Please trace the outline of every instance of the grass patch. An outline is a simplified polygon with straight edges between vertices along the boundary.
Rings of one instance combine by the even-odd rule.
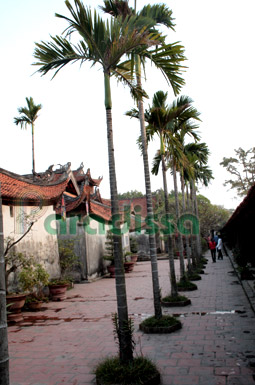
[[[185,296],[177,295],[178,296],[174,296],[168,295],[170,296],[167,296],[161,299],[163,300],[161,301],[174,303],[177,302],[183,302],[188,300],[189,299]]]
[[[146,319],[141,323],[143,326],[150,327],[168,327],[173,326],[180,323],[180,321],[179,321],[174,317],[166,315],[164,315],[159,319],[158,319],[153,316]]]
[[[132,362],[125,364],[121,363],[118,357],[113,357],[106,359],[98,365],[95,371],[96,376],[100,383],[106,385],[116,384],[127,385],[141,385],[146,384],[149,380],[155,376],[160,375],[155,365],[152,361],[147,358],[143,357],[138,357],[134,358]]]
[[[188,279],[191,280],[200,280],[201,278],[199,274],[195,272],[193,273],[188,274]]]
[[[177,287],[179,288],[188,289],[193,289],[193,290],[198,287],[193,283],[186,279],[184,279],[177,283]]]

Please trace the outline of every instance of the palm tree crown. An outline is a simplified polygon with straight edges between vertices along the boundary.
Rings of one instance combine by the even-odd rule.
[[[27,106],[28,107],[22,107],[18,108],[18,111],[21,116],[17,117],[14,118],[14,123],[21,126],[21,129],[25,128],[26,129],[28,124],[31,125],[32,137],[32,170],[33,176],[35,173],[35,165],[34,144],[34,125],[35,121],[38,117],[38,112],[41,110],[42,106],[41,104],[36,105],[32,97],[28,98],[26,98]]]
[[[22,107],[18,108],[18,112],[22,115],[19,117],[15,117],[14,119],[14,123],[21,126],[21,129],[25,128],[26,130],[28,124],[32,125],[38,117],[38,112],[41,110],[42,106],[41,104],[36,105],[32,97],[28,98],[26,98],[27,106],[28,107]]]

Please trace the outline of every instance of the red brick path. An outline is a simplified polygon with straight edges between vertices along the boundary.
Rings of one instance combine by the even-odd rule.
[[[183,308],[163,309],[165,314],[177,314],[184,325],[181,330],[169,335],[147,335],[138,330],[139,323],[145,316],[153,314],[152,287],[149,262],[138,263],[132,273],[126,275],[129,312],[135,323],[136,352],[150,357],[155,361],[162,375],[162,385],[255,385],[253,377],[254,373],[251,366],[255,364],[255,318],[240,284],[233,272],[229,259],[225,256],[223,260],[213,264],[210,258],[201,281],[197,282],[198,290],[186,294],[192,301],[192,305]],[[88,284],[77,284],[74,289],[68,292],[68,300],[61,302],[50,302],[42,312],[25,313],[25,320],[23,324],[9,327],[9,344],[11,385],[82,385],[95,383],[93,369],[98,361],[107,356],[117,353],[117,346],[114,341],[111,314],[116,311],[115,285],[114,279],[107,278]],[[158,263],[160,284],[163,296],[169,293],[168,260],[160,260]]]

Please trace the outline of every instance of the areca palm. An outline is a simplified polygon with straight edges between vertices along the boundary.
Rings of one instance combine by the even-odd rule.
[[[180,218],[180,212],[178,196],[177,176],[177,171],[181,165],[187,164],[188,161],[183,151],[183,138],[185,134],[188,134],[197,140],[198,139],[198,135],[196,131],[197,126],[194,122],[195,120],[199,120],[199,113],[192,105],[192,99],[187,96],[180,96],[177,100],[173,102],[171,106],[167,108],[164,114],[165,116],[165,123],[163,135],[161,135],[161,149],[162,147],[162,138],[167,151],[164,151],[168,158],[168,163],[172,170],[174,186],[176,219]],[[181,278],[183,278],[185,274],[184,257],[184,251],[182,237],[178,233],[178,239],[180,259],[180,270]],[[153,173],[157,174],[159,166],[159,161],[162,160],[155,157],[153,167]]]
[[[32,170],[33,176],[35,173],[35,165],[34,144],[34,127],[35,121],[38,117],[38,112],[41,110],[42,106],[41,104],[36,105],[32,97],[28,98],[26,98],[27,106],[28,107],[22,107],[18,108],[18,112],[22,115],[14,118],[14,123],[21,126],[21,129],[25,128],[26,129],[28,124],[31,125],[32,139]]]
[[[177,111],[177,109],[172,109],[166,106],[167,93],[160,91],[154,95],[153,100],[152,108],[150,109],[150,113],[146,112],[146,121],[148,122],[147,131],[149,135],[157,134],[160,139],[160,149],[157,156],[154,159],[154,166],[152,169],[152,173],[158,175],[159,163],[161,161],[163,181],[164,194],[165,208],[166,220],[168,221],[170,218],[170,210],[168,198],[168,193],[166,173],[167,169],[165,158],[166,154],[165,148],[165,144],[166,136],[168,140],[168,136],[171,135],[167,130],[168,123],[182,110]],[[172,243],[171,229],[169,229],[169,233],[167,237],[168,246],[168,250],[170,270],[171,294],[173,296],[178,296],[178,291],[177,282],[175,273],[174,258]],[[174,137],[170,138],[175,141]]]
[[[195,182],[201,181],[206,187],[210,181],[213,177],[212,172],[207,165],[208,162],[209,152],[208,146],[203,142],[198,143],[190,143],[185,146],[185,151],[186,155],[189,160],[189,164],[191,168],[191,172],[186,175],[186,180],[188,180],[190,184],[191,194],[191,204],[192,210],[199,220],[196,193],[196,189]],[[196,237],[196,256],[198,259],[201,254],[200,238],[198,234]]]
[[[180,115],[175,119],[173,121],[169,127],[173,134],[178,140],[181,145],[181,150],[175,148],[172,142],[170,142],[168,147],[170,155],[170,163],[172,168],[173,180],[174,182],[175,200],[176,215],[177,219],[180,217],[180,211],[178,195],[177,175],[177,171],[183,167],[188,165],[188,161],[183,149],[184,139],[185,136],[188,135],[192,137],[198,141],[199,137],[196,131],[198,127],[195,121],[200,120],[198,111],[192,106],[192,99],[188,97],[184,96],[179,98],[173,103],[173,107],[180,106],[184,105],[184,108]],[[178,238],[180,257],[180,262],[181,278],[184,278],[185,274],[184,257],[184,251],[182,235],[178,234]]]
[[[168,199],[168,194],[166,174],[167,169],[165,159],[166,153],[165,146],[165,142],[170,140],[175,142],[175,147],[178,148],[178,141],[171,133],[168,128],[169,123],[181,113],[186,108],[185,104],[182,106],[174,107],[166,105],[167,94],[162,91],[159,91],[154,94],[151,108],[145,110],[144,118],[147,124],[146,129],[147,142],[156,134],[160,140],[160,149],[154,159],[152,173],[156,175],[158,174],[160,164],[161,162],[163,179],[164,195],[165,207],[166,223],[168,227],[171,226],[169,222],[170,216],[170,211]],[[168,228],[167,240],[169,257],[171,290],[173,296],[178,296],[178,291],[175,272],[173,249],[172,244],[171,229]],[[139,118],[139,110],[133,109],[125,114],[129,116]],[[171,139],[168,137],[171,136]]]
[[[146,59],[149,59],[163,74],[168,83],[172,88],[175,94],[178,94],[184,82],[180,75],[183,68],[181,63],[185,58],[183,54],[183,47],[175,43],[173,44],[164,45],[159,49],[133,53],[130,60],[124,63],[127,66],[132,70],[136,69],[136,76],[137,88],[142,89],[141,74],[141,63],[144,69]],[[153,209],[151,187],[146,135],[143,102],[142,98],[138,100],[138,106],[140,125],[142,149],[144,169],[147,209],[147,214],[148,218],[153,218]],[[149,237],[151,264],[155,318],[161,318],[162,314],[160,302],[160,292],[159,285],[155,233],[150,232]],[[165,5],[148,5],[136,14],[152,18],[156,24],[162,24],[169,28],[174,29],[172,15],[172,11],[168,9]],[[105,5],[104,10],[114,16],[121,15],[124,21],[131,16],[129,15],[136,13],[136,0],[135,3],[135,9],[127,12],[128,1],[118,0],[112,0],[108,1],[104,1]],[[121,11],[125,9],[123,13]]]
[[[90,61],[92,65],[99,64],[103,70],[104,80],[105,102],[107,129],[108,153],[111,199],[111,208],[113,224],[119,221],[119,210],[117,196],[117,185],[114,154],[112,119],[112,106],[110,80],[111,76],[115,76],[130,87],[132,94],[139,98],[143,93],[141,88],[137,87],[133,79],[133,74],[128,67],[120,63],[120,59],[127,53],[144,51],[148,47],[160,43],[161,37],[151,29],[155,23],[150,19],[134,15],[124,20],[119,17],[112,19],[106,23],[96,12],[92,13],[90,9],[85,7],[80,0],[74,0],[75,10],[71,5],[70,1],[66,0],[65,4],[71,14],[71,18],[56,13],[56,16],[65,20],[68,24],[65,37],[60,36],[52,37],[50,42],[37,43],[34,55],[38,61],[34,64],[39,66],[39,72],[44,75],[51,70],[55,70],[54,77],[59,70],[69,63],[79,61],[83,64]],[[126,362],[132,360],[132,343],[130,331],[128,327],[128,315],[125,280],[123,264],[121,238],[119,228],[115,226],[114,233],[114,255],[116,274],[116,291],[117,295],[119,351],[121,361]],[[81,39],[75,46],[66,37],[71,37],[74,32],[78,33]]]

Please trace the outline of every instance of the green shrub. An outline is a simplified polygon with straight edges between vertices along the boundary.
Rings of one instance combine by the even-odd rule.
[[[163,298],[162,297],[162,301],[167,302],[174,302],[172,303],[179,302],[183,302],[188,300],[189,299],[185,296],[178,295],[176,296],[168,295],[170,296],[167,296]]]
[[[158,319],[153,316],[146,319],[142,322],[142,325],[148,327],[167,327],[175,325],[179,323],[181,321],[178,321],[175,317],[166,315],[164,315],[159,319]]]
[[[108,358],[99,364],[95,371],[96,377],[100,379],[105,385],[117,384],[126,385],[143,385],[145,381],[146,381],[156,375],[160,375],[155,365],[147,358],[143,357],[139,357],[135,358],[130,362],[125,364],[120,362],[119,357],[114,357],[112,358]]]

